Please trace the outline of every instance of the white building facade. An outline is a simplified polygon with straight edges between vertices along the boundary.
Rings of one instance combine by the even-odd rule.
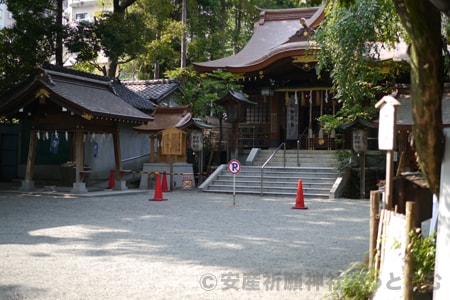
[[[13,20],[12,15],[7,9],[7,8],[6,4],[0,4],[0,29],[7,27],[11,27],[14,22],[14,18]]]
[[[99,15],[101,12],[105,12],[112,11],[113,7],[112,5],[112,1],[108,0],[104,1],[94,0],[68,0],[67,7],[65,10],[65,17],[68,23],[86,21],[93,21],[95,16]]]

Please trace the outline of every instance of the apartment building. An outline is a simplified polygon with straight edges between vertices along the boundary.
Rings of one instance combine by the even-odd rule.
[[[7,9],[7,8],[6,4],[0,4],[0,29],[7,27],[11,27],[14,22],[14,18],[13,20],[12,15]]]
[[[101,1],[103,0],[68,0],[65,10],[65,17],[68,22],[92,21],[96,15],[104,11],[112,11],[113,8],[111,0]]]

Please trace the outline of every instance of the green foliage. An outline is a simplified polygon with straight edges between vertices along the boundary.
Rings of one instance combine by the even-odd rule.
[[[329,295],[335,300],[356,300],[369,299],[377,289],[377,283],[375,273],[366,266],[368,265],[361,263],[353,263],[332,282],[332,290]]]
[[[78,56],[78,63],[73,67],[92,72],[94,65],[97,72],[110,75],[109,70],[113,64],[120,64],[121,78],[152,79],[171,70],[176,71],[180,64],[180,50],[183,33],[187,32],[187,64],[219,58],[236,53],[246,44],[253,32],[254,24],[260,17],[255,7],[272,9],[277,8],[288,8],[321,4],[320,0],[188,0],[188,16],[186,26],[181,25],[181,1],[165,0],[109,1],[117,9],[113,13],[99,14],[93,23],[81,22],[78,27],[59,27],[55,12],[57,0],[48,1],[40,0],[6,1],[18,25],[11,29],[2,30],[0,37],[0,87],[4,90],[31,73],[36,66],[51,60],[55,53],[55,40],[57,31],[61,33],[67,48]],[[108,64],[98,63],[97,58],[100,51],[109,56]],[[190,101],[197,100],[191,97]]]
[[[321,5],[321,0],[307,0],[303,1],[293,0],[288,1],[272,0],[191,0],[187,1],[188,18],[186,26],[181,25],[181,1],[165,0],[138,0],[130,11],[138,11],[143,14],[147,29],[151,33],[151,37],[143,44],[144,54],[138,56],[136,60],[123,66],[127,78],[150,79],[157,78],[168,71],[177,69],[180,64],[180,54],[182,34],[186,31],[187,37],[187,65],[197,62],[206,61],[220,58],[234,54],[243,48],[253,33],[254,24],[260,17],[255,7],[270,8],[288,8],[311,5]]]
[[[329,296],[336,300],[350,300],[369,299],[377,289],[377,278],[374,270],[370,270],[366,264],[360,263],[353,263],[332,282],[332,291]],[[427,237],[422,236],[411,230],[410,234],[411,238],[411,242],[409,246],[413,259],[413,270],[412,279],[413,291],[417,293],[423,293],[432,291],[434,284],[435,256],[436,252],[436,233]]]
[[[315,39],[321,47],[318,53],[320,69],[329,73],[333,81],[333,86],[335,93],[335,97],[339,100],[343,107],[334,125],[350,121],[358,116],[365,117],[373,117],[375,112],[374,104],[380,95],[390,92],[391,86],[385,82],[394,81],[397,74],[395,66],[387,73],[383,72],[377,59],[382,48],[391,49],[396,41],[400,41],[400,35],[403,31],[397,17],[391,0],[356,0],[351,3],[342,3],[336,0],[329,3],[326,10],[327,17],[321,24],[315,35]]]
[[[435,257],[436,253],[436,233],[433,234],[427,237],[424,237],[415,233],[416,232],[411,232],[411,243],[410,247],[413,258],[413,273],[412,284],[416,292],[423,293],[432,290],[434,283]]]
[[[146,40],[148,32],[141,14],[137,13],[128,13],[124,14],[110,13],[104,13],[93,22],[81,22],[75,27],[71,27],[70,34],[65,43],[70,52],[77,53],[77,62],[89,62],[93,64],[107,76],[107,71],[103,65],[97,64],[99,53],[102,53],[110,59],[119,63],[133,59],[138,55],[144,52],[142,46]]]
[[[171,78],[176,78],[182,82],[183,90],[184,93],[183,104],[193,103],[193,112],[195,116],[202,117],[213,114],[212,115],[221,119],[224,111],[222,107],[214,105],[214,101],[225,95],[229,89],[240,89],[240,88],[233,76],[233,74],[219,70],[211,73],[205,78],[203,78],[194,70],[190,68],[183,69],[180,69],[166,73]]]
[[[56,35],[63,32],[63,27],[59,25],[55,22],[56,14],[56,0],[51,1],[45,0],[24,0],[20,1],[7,1],[8,8],[16,22],[13,27],[0,29],[0,91],[4,91],[25,78],[39,65],[49,60],[55,52],[55,46]]]
[[[334,154],[334,156],[338,162],[339,163],[337,169],[340,172],[344,171],[347,166],[349,166],[349,161],[352,155],[351,151],[345,150],[336,150]]]

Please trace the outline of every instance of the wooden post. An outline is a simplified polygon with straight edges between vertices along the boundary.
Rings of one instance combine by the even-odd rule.
[[[169,165],[170,177],[170,181],[169,186],[170,184],[170,190],[173,191],[174,189],[174,175],[173,160],[173,156],[171,153],[169,156]]]
[[[203,164],[204,156],[203,147],[201,151],[200,152],[199,172],[199,176],[198,185],[201,185],[203,181]]]
[[[114,150],[115,158],[115,166],[116,170],[120,170],[122,169],[121,154],[121,150],[119,133],[119,129],[117,128],[115,128],[113,135]]]
[[[238,159],[238,127],[239,123],[236,121],[232,123],[232,144],[231,155],[231,159]]]
[[[381,195],[379,191],[370,191],[370,226],[369,249],[369,269],[371,269],[375,266],[374,262],[376,251],[378,235],[379,222],[380,218],[379,213],[379,204]]]
[[[382,238],[377,238],[376,241],[376,246],[374,264],[375,274],[378,276],[380,269],[381,264],[383,247]],[[386,230],[384,222],[385,222],[386,214],[388,211],[384,209],[383,208],[380,212],[380,216],[378,221],[379,225],[377,231],[377,236],[379,236],[383,237],[385,233],[383,232]]]
[[[366,198],[365,195],[365,163],[366,159],[365,155],[365,151],[362,151],[359,153],[360,157],[360,199],[364,199]]]
[[[387,150],[386,157],[386,173],[385,194],[385,208],[388,210],[392,210],[393,198],[392,200],[393,186],[393,173],[394,171],[393,150]]]
[[[81,182],[81,178],[80,176],[81,172],[83,169],[83,156],[84,152],[83,141],[83,132],[80,128],[75,131],[75,182],[77,183]]]
[[[155,162],[155,139],[153,134],[150,134],[150,157],[149,162],[151,163]]]
[[[26,167],[25,180],[28,181],[32,181],[33,174],[34,170],[35,158],[36,154],[37,136],[37,130],[33,129],[32,129],[30,133],[29,147],[28,152],[27,163]]]
[[[406,224],[405,228],[406,232],[406,239],[405,243],[406,247],[405,252],[404,279],[403,284],[404,284],[403,289],[404,295],[403,293],[404,298],[402,299],[408,300],[412,299],[413,290],[412,289],[413,262],[413,256],[410,250],[411,238],[410,234],[415,228],[415,217],[414,213],[415,209],[415,203],[412,201],[406,201]]]
[[[378,144],[380,150],[386,150],[386,175],[385,198],[385,208],[391,211],[393,202],[392,200],[394,165],[393,157],[396,141],[396,106],[400,105],[400,102],[390,95],[389,96],[385,96],[375,104],[376,109],[380,109],[379,122]]]

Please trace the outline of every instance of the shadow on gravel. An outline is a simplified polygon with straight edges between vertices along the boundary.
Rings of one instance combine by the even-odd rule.
[[[159,261],[219,267],[225,270],[241,270],[251,272],[271,272],[320,271],[327,274],[336,273],[336,261],[344,267],[350,262],[362,259],[361,249],[366,249],[368,244],[368,202],[358,200],[307,200],[308,210],[292,210],[295,199],[236,195],[237,205],[232,206],[232,195],[202,193],[194,191],[177,191],[164,194],[170,200],[161,202],[148,201],[151,195],[138,195],[107,197],[66,199],[27,195],[14,195],[0,194],[0,245],[52,245],[50,253],[41,250],[31,253],[37,258],[56,255],[99,257],[124,256],[145,262]],[[26,287],[16,286],[0,286],[0,294],[10,291],[20,293],[22,288],[26,293]]]
[[[41,296],[46,294],[46,290],[44,289],[37,288],[33,288],[23,285],[0,285],[0,299],[16,300],[23,299],[31,299],[38,298]]]

